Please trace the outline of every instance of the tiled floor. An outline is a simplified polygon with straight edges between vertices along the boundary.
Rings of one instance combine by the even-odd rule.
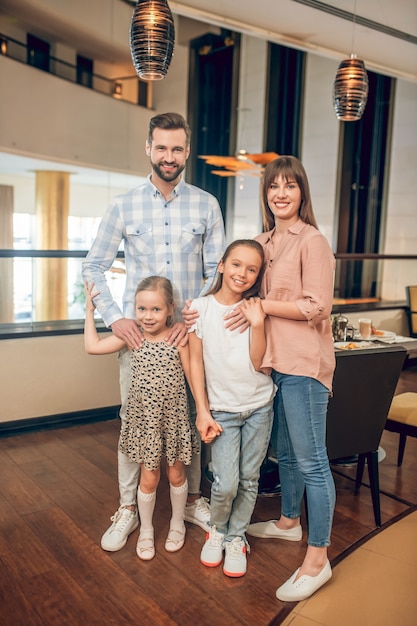
[[[417,626],[417,510],[377,534],[334,567],[332,580],[309,599],[296,605],[293,611],[281,624],[288,626]]]

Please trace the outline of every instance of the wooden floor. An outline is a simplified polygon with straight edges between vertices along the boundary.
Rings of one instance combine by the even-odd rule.
[[[6,626],[91,626],[95,625],[180,626],[259,626],[280,624],[294,606],[275,600],[275,590],[300,564],[306,545],[306,535],[300,543],[251,539],[252,551],[248,558],[248,571],[245,577],[233,580],[224,576],[220,568],[209,569],[200,564],[199,555],[204,538],[204,531],[188,524],[185,548],[174,555],[164,550],[170,510],[166,480],[160,486],[155,514],[156,548],[158,553],[153,561],[144,563],[134,554],[138,531],[133,532],[124,550],[111,554],[100,550],[100,537],[109,524],[109,517],[117,507],[116,448],[119,424],[116,420],[57,430],[44,431],[0,439],[0,624]],[[338,494],[329,557],[334,565],[365,537],[371,536],[375,529],[370,491],[364,484],[357,496],[354,491],[354,467],[338,467],[333,469]],[[397,435],[385,431],[381,444],[387,456],[379,465],[380,475],[382,523],[386,524],[417,504],[417,439],[408,439],[403,467],[396,468]],[[279,516],[280,498],[260,496],[254,514],[254,521]],[[403,373],[397,391],[417,390],[417,368],[410,368]]]

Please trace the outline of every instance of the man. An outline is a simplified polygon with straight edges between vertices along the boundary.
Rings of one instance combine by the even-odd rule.
[[[83,265],[83,277],[89,284],[93,281],[99,294],[95,299],[95,304],[105,323],[130,349],[142,347],[142,335],[135,321],[134,296],[137,283],[146,276],[159,275],[167,277],[173,284],[177,308],[176,322],[167,341],[176,345],[186,340],[186,332],[180,312],[186,300],[199,296],[210,286],[225,247],[224,225],[218,202],[212,195],[185,182],[182,174],[190,152],[190,129],[184,118],[175,112],[155,116],[150,120],[146,151],[153,170],[143,185],[116,197],[103,216],[97,236]],[[104,550],[117,551],[125,545],[129,535],[139,525],[136,501],[140,466],[118,451],[118,475],[120,498],[120,507],[111,519],[113,523],[102,537],[101,545]],[[187,469],[189,492],[184,519],[206,529],[210,516],[207,500],[200,495],[201,461],[198,454]],[[126,284],[123,300],[123,314],[113,297],[106,282],[105,273],[112,265],[122,240],[124,244],[126,271]],[[121,420],[124,421],[130,376],[130,352],[126,350],[120,353]]]

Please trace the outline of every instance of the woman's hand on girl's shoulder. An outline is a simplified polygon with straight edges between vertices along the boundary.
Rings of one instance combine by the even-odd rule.
[[[249,322],[251,326],[262,325],[266,316],[263,310],[261,300],[259,297],[254,297],[243,301],[240,306],[245,319]]]

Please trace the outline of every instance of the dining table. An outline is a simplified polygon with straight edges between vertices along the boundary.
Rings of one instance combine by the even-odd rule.
[[[388,338],[375,338],[371,340],[362,340],[359,336],[351,341],[334,343],[336,363],[343,357],[350,355],[369,355],[381,353],[381,358],[384,352],[390,351],[389,347],[399,347],[405,350],[404,364],[410,359],[417,358],[417,338],[392,334]],[[270,496],[280,493],[280,485],[278,464],[271,447],[261,468],[259,495]],[[354,387],[349,379],[350,374],[346,383],[349,391],[343,403],[347,409],[355,399]],[[341,454],[341,458],[332,460],[334,465],[351,465],[357,463],[357,455],[346,457]],[[398,374],[396,379],[389,384],[391,388],[388,392],[384,410],[386,414],[394,391]],[[355,364],[363,361],[352,359],[353,371],[359,371],[358,377],[364,381],[367,368],[360,375],[360,368]],[[357,407],[352,408],[352,412],[358,414],[358,410],[362,410],[363,402]],[[379,461],[383,459],[385,452],[381,447],[379,451],[380,455]],[[338,376],[342,375],[342,379],[346,379],[347,374],[342,372],[339,367]],[[370,368],[375,370],[375,362]],[[354,344],[349,349],[348,344]],[[339,381],[335,380],[337,387]]]
[[[373,337],[370,339],[362,339],[361,337],[357,337],[350,341],[342,342],[335,342],[334,345],[336,353],[340,351],[347,351],[345,350],[353,351],[367,349],[377,349],[389,345],[395,345],[402,346],[406,351],[407,355],[407,359],[413,359],[417,358],[417,338],[406,336],[397,335],[393,333],[393,335],[386,339],[382,337]]]

